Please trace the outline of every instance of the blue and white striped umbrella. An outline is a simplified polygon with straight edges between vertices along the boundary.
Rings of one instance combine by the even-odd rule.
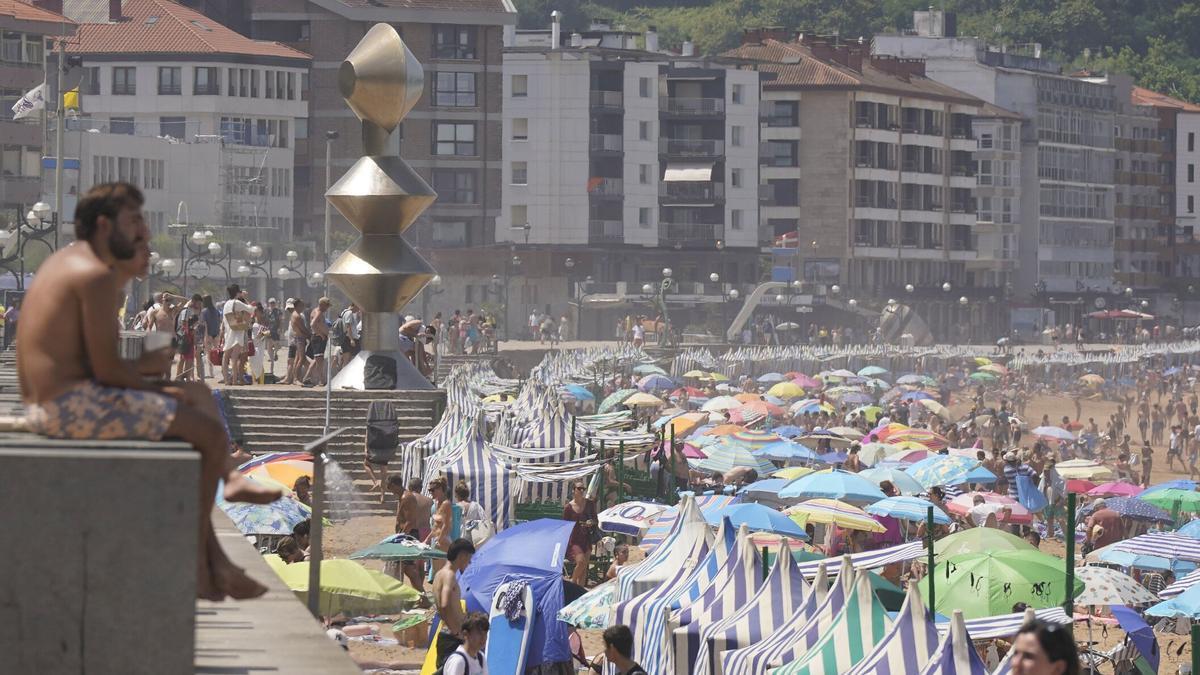
[[[905,495],[916,495],[925,492],[925,488],[908,474],[899,468],[885,465],[858,471],[859,475],[871,481],[877,485],[881,485],[883,481],[890,481],[895,488]]]
[[[927,508],[933,507],[934,524],[948,525],[952,522],[950,517],[942,510],[927,500],[909,496],[899,496],[897,497],[890,497],[865,507],[865,511],[870,514],[880,516],[888,516],[902,520],[922,522],[927,521]]]
[[[863,477],[850,472],[839,470],[830,470],[811,473],[797,479],[780,491],[780,498],[793,499],[827,498],[859,503],[872,503],[886,497],[873,482]]]

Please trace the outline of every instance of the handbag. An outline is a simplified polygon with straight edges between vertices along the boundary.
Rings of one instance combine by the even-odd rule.
[[[246,349],[247,356],[254,356],[256,352],[255,345],[253,340],[249,340],[247,343],[247,351]]]

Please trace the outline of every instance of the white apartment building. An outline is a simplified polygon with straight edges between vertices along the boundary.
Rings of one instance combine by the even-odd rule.
[[[686,316],[692,308],[727,300],[727,290],[758,281],[757,257],[761,240],[758,181],[759,129],[759,73],[708,60],[659,52],[653,30],[643,35],[596,24],[587,32],[556,40],[543,32],[519,33],[504,53],[502,209],[496,228],[496,242],[508,241],[517,256],[526,244],[554,251],[543,272],[578,282],[590,276],[593,284],[579,290],[614,315],[631,312],[630,302],[641,301],[644,283],[659,284],[664,266],[671,268],[675,284],[667,303]],[[582,323],[585,334],[601,326],[608,337],[611,323],[596,311]]]
[[[68,120],[63,155],[72,160],[64,161],[65,212],[73,213],[75,196],[97,183],[121,180],[135,183],[145,191],[147,219],[158,236],[176,221],[214,231],[218,240],[281,244],[292,240],[294,149],[298,126],[306,125],[308,106],[303,89],[310,58],[305,54],[280,44],[248,39],[195,11],[168,0],[127,0],[119,5],[122,15],[100,23],[82,23],[67,52],[84,60],[79,116]]]

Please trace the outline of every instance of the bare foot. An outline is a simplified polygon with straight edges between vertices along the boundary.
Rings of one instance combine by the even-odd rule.
[[[230,564],[213,565],[212,582],[217,589],[235,600],[249,599],[258,597],[266,593],[268,588],[245,574],[243,570]]]
[[[225,481],[224,496],[227,501],[234,502],[242,502],[258,504],[268,504],[278,499],[283,495],[280,490],[267,487],[250,480],[237,471],[231,471],[226,476]]]

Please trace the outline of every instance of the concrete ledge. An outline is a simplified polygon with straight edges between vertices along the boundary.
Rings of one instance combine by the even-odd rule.
[[[181,443],[63,442],[22,434],[3,434],[0,439],[0,572],[0,673],[57,673],[138,674],[185,673],[193,671],[195,572],[199,455]]]

